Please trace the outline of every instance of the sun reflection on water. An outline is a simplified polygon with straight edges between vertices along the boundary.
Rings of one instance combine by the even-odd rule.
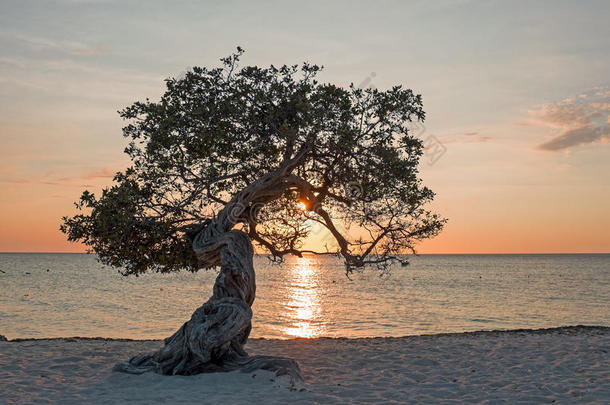
[[[289,322],[289,327],[282,328],[284,333],[291,336],[305,338],[312,338],[320,336],[323,332],[323,327],[320,321],[320,316],[321,310],[318,281],[318,276],[316,271],[315,260],[307,257],[297,258],[296,262],[292,264],[290,274],[291,278],[287,293],[286,300],[282,305],[285,307]]]

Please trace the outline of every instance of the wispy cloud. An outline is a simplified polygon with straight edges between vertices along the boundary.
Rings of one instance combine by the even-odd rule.
[[[488,136],[481,135],[479,132],[463,132],[454,134],[446,135],[439,137],[441,142],[444,144],[459,143],[464,144],[483,143],[488,142],[491,138]]]
[[[558,102],[542,105],[537,109],[529,111],[531,123],[552,129],[555,135],[549,140],[538,145],[537,149],[545,151],[561,151],[581,145],[610,140],[610,88],[600,87],[572,98],[568,98]]]
[[[26,179],[0,179],[0,183],[9,184],[30,184],[31,182],[30,180]]]
[[[111,49],[100,44],[94,45],[85,44],[78,41],[70,40],[57,40],[12,32],[0,31],[0,36],[10,38],[22,42],[35,49],[40,51],[45,50],[52,50],[76,56],[81,56],[85,57],[112,53]]]
[[[31,178],[27,178],[11,176],[9,170],[6,171],[9,176],[2,178],[0,176],[0,183],[5,184],[31,184],[35,183],[47,185],[90,186],[90,184],[82,185],[83,181],[87,181],[113,178],[116,172],[110,169],[104,167],[99,169],[86,171],[78,175],[69,177],[58,177],[54,175],[55,173],[51,171],[46,172],[44,175]],[[0,174],[2,174],[2,170],[0,170]],[[0,169],[4,169],[1,166]]]
[[[102,45],[96,45],[94,46],[78,48],[71,50],[71,55],[84,56],[92,56],[111,53],[110,49]]]
[[[93,179],[106,178],[113,178],[116,173],[117,172],[110,169],[104,167],[98,170],[90,171],[91,172],[86,172],[81,178],[89,180]]]
[[[100,169],[84,172],[77,176],[71,177],[65,177],[59,178],[55,180],[50,181],[46,184],[64,184],[76,182],[82,182],[82,180],[86,180],[107,179],[113,178],[116,172],[110,169],[104,167]]]

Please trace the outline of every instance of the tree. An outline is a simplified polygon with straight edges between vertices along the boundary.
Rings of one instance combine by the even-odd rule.
[[[422,142],[409,132],[410,123],[425,119],[421,96],[399,86],[384,91],[319,83],[315,77],[322,68],[309,64],[262,68],[254,66],[237,67],[242,51],[239,47],[236,53],[222,60],[219,68],[194,68],[183,77],[166,79],[166,90],[159,102],[137,102],[118,113],[128,122],[122,133],[131,141],[125,150],[133,165],[115,175],[113,186],[104,190],[99,198],[86,190],[76,204],[81,214],[63,218],[61,229],[71,241],[83,241],[102,263],[119,268],[124,275],[220,267],[211,298],[155,353],[137,356],[118,366],[119,370],[136,373],[152,370],[164,374],[191,374],[210,371],[263,368],[301,379],[299,368],[293,360],[247,356],[243,348],[250,332],[255,286],[252,242],[280,262],[285,255],[335,254],[343,258],[347,273],[368,266],[384,269],[413,251],[415,242],[437,235],[446,221],[422,207],[435,196],[418,178],[418,161],[423,152]],[[303,250],[303,243],[315,223],[327,228],[337,245],[320,251]]]

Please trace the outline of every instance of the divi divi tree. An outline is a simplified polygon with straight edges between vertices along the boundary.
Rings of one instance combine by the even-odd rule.
[[[195,67],[180,78],[166,79],[166,90],[159,101],[136,102],[119,113],[127,121],[122,134],[130,140],[125,152],[131,160],[131,166],[115,175],[113,185],[97,196],[85,190],[76,205],[79,211],[74,217],[64,217],[61,229],[71,241],[82,241],[105,264],[116,267],[125,275],[137,275],[147,271],[166,272],[219,268],[211,298],[193,313],[192,317],[154,353],[136,356],[116,368],[131,373],[153,372],[185,375],[214,371],[266,369],[290,376],[293,381],[303,378],[297,364],[289,359],[247,355],[243,348],[251,331],[252,305],[255,298],[254,246],[280,262],[285,255],[333,254],[343,258],[347,272],[370,266],[383,270],[413,251],[417,241],[435,236],[446,221],[424,207],[435,196],[418,178],[418,164],[424,150],[422,141],[409,131],[413,124],[424,120],[421,96],[398,85],[382,92],[376,89],[344,88],[315,80],[321,68],[310,64],[262,68],[254,66],[239,67],[240,48],[215,68]],[[313,227],[324,227],[334,243],[317,251],[302,248]]]

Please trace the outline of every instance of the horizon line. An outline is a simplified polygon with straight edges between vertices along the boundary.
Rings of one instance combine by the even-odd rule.
[[[436,255],[596,255],[594,254],[601,255],[610,254],[610,251],[606,252],[529,252],[485,253],[468,252],[464,253],[416,253],[418,254],[408,253],[402,254],[402,256],[413,256]],[[0,254],[74,254],[95,255],[95,253],[79,252],[46,251],[0,251]],[[255,256],[265,256],[270,255],[267,253],[254,253]],[[302,256],[320,256],[315,254],[308,254],[306,253]]]

